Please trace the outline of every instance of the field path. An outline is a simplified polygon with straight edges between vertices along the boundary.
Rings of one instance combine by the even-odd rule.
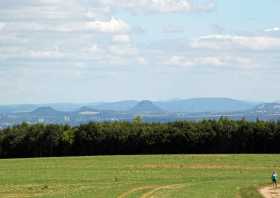
[[[141,198],[147,198],[152,197],[152,195],[158,191],[165,189],[174,189],[183,187],[185,185],[179,184],[173,184],[175,185],[171,185],[161,186],[150,191],[142,195]]]
[[[157,186],[146,186],[142,187],[134,188],[118,196],[118,198],[125,198],[129,196],[131,194],[139,191],[146,190],[151,190],[146,193],[145,193],[140,197],[143,198],[148,198],[152,196],[152,195],[158,191],[165,189],[174,189],[183,187],[185,185],[179,184],[172,184],[174,185]]]
[[[157,187],[158,186],[143,186],[145,187],[140,187],[134,188],[118,196],[117,198],[125,198],[129,195],[136,192],[149,189],[153,189]]]
[[[261,195],[265,198],[280,198],[280,188],[274,189],[270,186],[268,186],[266,187],[260,188],[259,191]]]

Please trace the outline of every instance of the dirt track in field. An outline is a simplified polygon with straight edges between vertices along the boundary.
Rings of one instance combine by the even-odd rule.
[[[129,196],[130,194],[144,190],[149,190],[149,191],[145,193],[140,197],[143,198],[148,198],[152,197],[153,194],[161,190],[170,189],[175,189],[180,188],[184,186],[183,184],[175,184],[173,185],[156,186],[146,186],[142,187],[134,188],[118,196],[118,198],[125,198]]]
[[[261,188],[257,191],[259,191],[261,195],[265,198],[280,198],[280,187],[276,188],[278,189],[272,188],[272,186],[268,186],[266,187]]]

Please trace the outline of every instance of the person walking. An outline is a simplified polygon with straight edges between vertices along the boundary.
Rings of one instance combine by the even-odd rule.
[[[273,188],[277,188],[277,182],[278,176],[275,170],[274,172],[273,170],[271,178],[272,180],[272,186]]]

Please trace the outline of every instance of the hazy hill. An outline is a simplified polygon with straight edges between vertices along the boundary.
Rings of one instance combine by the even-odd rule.
[[[147,100],[146,100],[139,102],[139,103],[132,108],[131,108],[129,112],[135,114],[147,114],[151,113],[155,114],[160,113],[164,113],[164,111],[152,102]]]
[[[28,114],[32,114],[34,116],[56,116],[62,114],[63,112],[58,111],[54,109],[51,107],[40,107],[38,108]]]
[[[24,104],[20,105],[4,105],[0,106],[0,113],[11,113],[26,112],[30,112],[34,110],[39,107],[41,106],[37,105],[31,105],[33,104],[27,105]]]
[[[90,105],[89,106],[96,109],[100,110],[104,110],[121,111],[128,111],[136,105],[137,105],[138,101],[134,100],[124,100],[126,101],[110,102],[106,103],[102,103]]]
[[[164,101],[157,101],[152,103],[163,111],[174,112],[185,112],[189,113],[206,112],[225,112],[242,111],[246,111],[252,109],[256,106],[256,103],[249,102],[238,100],[231,99],[227,98],[196,98],[192,99],[183,99]],[[29,112],[35,110],[40,107],[45,106],[53,108],[53,110],[68,112],[78,111],[80,108],[85,106],[92,109],[102,111],[102,110],[117,111],[129,111],[139,103],[139,101],[133,100],[126,100],[125,101],[111,102],[82,104],[60,103],[55,104],[18,105],[14,105],[0,106],[0,113]]]
[[[270,114],[280,114],[280,103],[265,103],[261,104],[255,107],[253,110],[255,113]]]
[[[243,111],[251,109],[255,107],[255,104],[253,103],[237,100],[226,98],[193,98],[195,99],[176,100],[160,102],[156,102],[155,104],[159,106],[162,109],[169,112],[186,112],[190,113],[207,112],[226,112]]]
[[[98,111],[94,109],[86,106],[82,106],[84,107],[79,108],[77,112],[93,112]]]

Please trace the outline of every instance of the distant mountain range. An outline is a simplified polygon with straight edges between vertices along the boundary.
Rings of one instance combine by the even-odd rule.
[[[259,103],[249,102],[225,98],[195,98],[193,99],[162,101],[150,101],[146,100],[142,101],[136,101],[132,100],[107,103],[100,103],[78,104],[65,103],[41,105],[20,105],[0,106],[0,127],[6,127],[23,122],[34,123],[58,123],[76,125],[92,121],[96,122],[103,121],[130,121],[136,116],[141,116],[146,122],[166,122],[178,120],[190,120],[213,119],[217,119],[221,117],[226,117],[230,119],[240,119],[244,118],[250,120],[262,119],[263,120],[280,120],[280,103]]]
[[[278,103],[264,103],[259,105],[254,108],[254,112],[261,114],[265,113],[280,114],[280,102]]]
[[[163,101],[152,101],[153,104],[165,111],[170,112],[186,112],[190,113],[205,112],[224,112],[241,111],[250,109],[256,106],[256,103],[226,98],[195,98],[191,99],[182,99]],[[91,106],[97,109],[104,110],[124,111],[128,111],[140,102],[138,101],[131,100],[129,101],[124,101],[109,103],[96,104]]]
[[[256,103],[226,98],[196,98],[192,99],[182,99],[163,101],[145,101],[147,102],[151,102],[162,110],[169,112],[186,112],[190,113],[205,112],[219,112],[240,111],[247,110],[253,108],[256,104]],[[128,101],[108,102],[93,103],[83,104],[61,103],[49,104],[36,104],[26,105],[14,105],[0,106],[0,113],[30,112],[40,107],[51,107],[59,111],[74,111],[80,108],[85,106],[94,109],[100,110],[123,111],[129,111],[142,101],[130,100],[126,100]]]
[[[123,101],[102,103],[88,104],[89,107],[95,108],[100,110],[104,110],[121,111],[128,111],[138,104],[139,102],[140,101],[132,100],[127,100]]]
[[[163,109],[170,112],[186,112],[190,113],[207,112],[224,112],[241,111],[250,109],[254,107],[255,105],[254,103],[237,100],[226,98],[193,98],[195,99],[177,100],[162,102],[158,102],[154,104],[156,104]]]

